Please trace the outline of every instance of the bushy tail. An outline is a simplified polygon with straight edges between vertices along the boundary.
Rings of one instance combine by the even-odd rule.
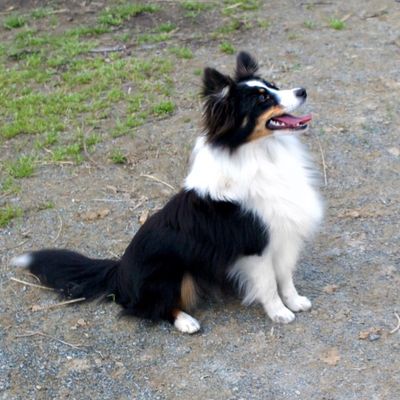
[[[116,294],[117,287],[116,280],[117,282],[116,272],[120,261],[110,260],[91,259],[78,253],[67,250],[49,249],[24,254],[13,259],[10,263],[17,267],[24,267],[29,269],[31,273],[39,277],[44,284],[61,292],[65,297],[72,298],[79,298],[83,297],[89,300],[101,295]]]

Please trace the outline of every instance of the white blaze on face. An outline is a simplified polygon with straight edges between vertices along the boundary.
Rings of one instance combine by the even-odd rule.
[[[294,110],[298,107],[304,102],[303,98],[296,96],[296,92],[300,89],[296,88],[287,90],[278,90],[271,88],[266,85],[261,81],[257,80],[251,80],[244,83],[250,87],[256,87],[260,88],[265,89],[275,97],[278,101],[279,105],[283,107],[284,111],[288,113]]]

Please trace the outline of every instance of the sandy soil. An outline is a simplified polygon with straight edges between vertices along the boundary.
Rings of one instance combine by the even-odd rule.
[[[174,191],[164,184],[142,175],[152,175],[176,188],[182,184],[191,147],[200,130],[200,105],[196,96],[200,78],[192,73],[197,68],[213,65],[227,72],[233,69],[234,57],[219,52],[218,42],[201,38],[201,34],[219,23],[208,13],[210,20],[182,30],[181,41],[191,28],[199,36],[186,42],[195,56],[174,72],[177,109],[172,117],[139,127],[134,138],[123,137],[98,144],[92,157],[97,163],[88,161],[78,166],[43,166],[37,174],[23,182],[22,190],[13,200],[27,210],[23,219],[0,231],[1,264],[0,399],[246,399],[391,400],[399,397],[400,389],[400,332],[389,333],[397,324],[395,313],[400,314],[399,289],[400,279],[399,246],[400,184],[399,96],[400,90],[400,3],[393,0],[333,2],[295,2],[284,0],[271,7],[266,1],[258,12],[270,22],[269,28],[256,27],[233,34],[230,41],[239,49],[246,49],[256,55],[266,77],[284,87],[305,86],[310,94],[307,109],[315,115],[309,135],[304,137],[322,174],[321,190],[326,201],[326,219],[318,235],[302,255],[297,275],[298,288],[313,301],[313,311],[299,315],[294,323],[284,326],[272,324],[259,306],[243,307],[238,299],[225,297],[205,303],[195,314],[202,323],[202,333],[192,336],[181,335],[166,323],[154,324],[135,319],[119,319],[117,305],[93,303],[37,310],[31,306],[55,304],[58,300],[53,293],[10,281],[12,277],[33,282],[24,272],[13,270],[7,265],[11,257],[26,250],[52,246],[73,248],[92,256],[120,255],[139,226],[139,218],[144,212],[158,209]],[[107,149],[116,145],[125,149],[129,159],[128,165],[121,167],[106,162]],[[346,28],[337,32],[328,26],[331,17],[345,18]],[[83,215],[105,209],[110,210],[106,217],[88,221]],[[56,204],[53,209],[28,212],[47,200]],[[316,21],[312,30],[306,27],[304,21]]]

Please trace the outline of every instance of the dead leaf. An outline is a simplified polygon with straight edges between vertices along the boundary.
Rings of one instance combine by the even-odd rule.
[[[368,338],[371,342],[380,338],[383,331],[382,328],[374,327],[372,327],[367,330],[359,332],[358,339],[363,340],[367,340]]]
[[[87,221],[93,221],[98,219],[102,219],[106,217],[106,216],[110,214],[110,210],[108,209],[100,209],[102,210],[94,211],[89,211],[85,213],[79,214],[79,217],[84,220]]]
[[[145,209],[142,213],[139,218],[139,223],[142,225],[146,222],[149,216],[149,210],[147,209]]]
[[[328,294],[332,294],[336,292],[337,291],[339,287],[338,286],[334,284],[330,284],[330,285],[325,286],[323,289],[324,292]]]
[[[360,218],[361,216],[360,211],[355,209],[347,209],[349,210],[344,210],[338,214],[338,217],[341,218]]]
[[[42,310],[42,306],[35,304],[37,305],[32,305],[31,310],[31,311],[36,312]]]
[[[320,359],[325,363],[332,366],[336,366],[338,363],[340,359],[340,355],[338,349],[336,348],[332,348],[328,350],[321,354]]]
[[[108,185],[105,187],[115,194],[119,193],[118,192],[118,191],[117,187],[110,185]]]
[[[83,319],[78,319],[77,324],[79,326],[84,327],[88,325],[86,321]]]

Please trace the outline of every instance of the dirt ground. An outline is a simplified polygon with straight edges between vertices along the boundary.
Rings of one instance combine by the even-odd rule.
[[[319,232],[303,253],[297,272],[297,284],[300,292],[313,300],[312,312],[299,314],[294,323],[284,326],[271,323],[259,306],[243,307],[237,298],[224,297],[207,301],[195,314],[202,324],[201,333],[191,336],[180,334],[166,323],[152,324],[143,320],[118,318],[119,306],[93,302],[50,308],[60,300],[54,293],[16,282],[10,278],[36,282],[24,272],[11,269],[8,264],[11,257],[24,251],[52,246],[72,248],[95,257],[120,256],[139,225],[140,217],[159,208],[181,184],[186,172],[191,147],[200,131],[201,106],[198,97],[200,77],[193,72],[209,64],[229,73],[234,67],[234,56],[221,52],[218,41],[205,35],[221,23],[211,10],[199,15],[197,23],[189,24],[175,2],[158,2],[170,9],[158,18],[174,18],[181,29],[175,40],[191,48],[194,57],[176,65],[173,72],[175,112],[166,119],[149,121],[135,130],[135,136],[123,136],[97,144],[89,159],[78,165],[42,165],[31,178],[22,179],[21,191],[7,197],[25,210],[24,216],[0,230],[1,268],[0,399],[212,399],[395,400],[400,394],[400,331],[392,332],[398,323],[396,315],[400,314],[400,258],[399,254],[400,178],[399,100],[400,90],[400,2],[393,0],[354,0],[345,2],[284,1],[260,2],[256,18],[268,20],[269,25],[236,30],[228,38],[235,48],[249,51],[257,57],[265,77],[284,87],[305,86],[310,98],[305,109],[315,116],[308,135],[303,137],[321,173],[321,190],[326,201],[326,219]],[[107,162],[106,153],[114,145],[124,149],[129,163],[120,166]],[[57,2],[69,11],[59,17],[62,24],[68,25],[70,15],[82,19],[77,2]],[[135,57],[136,52],[163,52],[163,43],[131,49],[125,57]],[[344,19],[345,28],[336,30],[330,26],[330,18]],[[37,205],[50,201],[55,207],[38,211]],[[117,45],[119,40],[110,33],[107,45]],[[21,10],[28,10],[32,2],[21,2]],[[1,142],[2,152],[7,151],[10,142]],[[1,11],[6,11],[11,2],[5,1]]]

